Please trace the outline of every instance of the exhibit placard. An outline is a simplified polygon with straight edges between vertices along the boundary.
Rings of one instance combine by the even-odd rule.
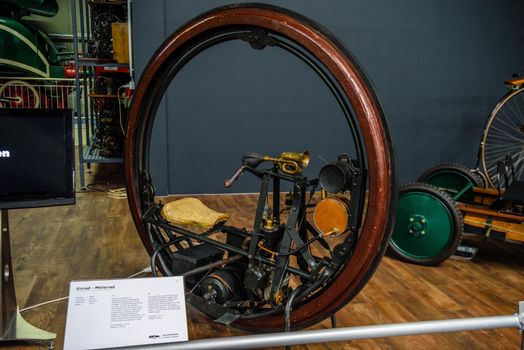
[[[183,277],[164,277],[162,278],[148,278],[105,280],[75,281],[71,282],[70,287],[64,346],[65,350],[98,349],[125,346],[155,344],[188,340],[187,323]]]

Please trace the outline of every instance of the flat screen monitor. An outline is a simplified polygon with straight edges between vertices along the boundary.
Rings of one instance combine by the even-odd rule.
[[[0,209],[24,208],[71,204],[75,204],[74,155],[74,148],[72,128],[72,111],[68,109],[18,109],[0,108]]]

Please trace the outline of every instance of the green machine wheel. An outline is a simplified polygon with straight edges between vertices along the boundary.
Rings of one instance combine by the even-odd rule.
[[[430,184],[444,190],[453,197],[454,200],[464,202],[471,202],[474,198],[473,187],[485,187],[485,183],[482,177],[465,166],[457,164],[442,164],[431,168],[426,171],[418,178],[417,182]]]
[[[432,185],[424,183],[416,183],[400,187],[396,222],[389,246],[389,254],[393,257],[409,262],[421,265],[436,266],[453,254],[456,250],[461,240],[463,225],[463,218],[453,199],[445,192]]]

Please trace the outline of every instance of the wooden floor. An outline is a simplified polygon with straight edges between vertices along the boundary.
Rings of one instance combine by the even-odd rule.
[[[102,191],[77,194],[77,204],[73,206],[10,211],[11,238],[15,281],[18,303],[22,308],[67,295],[69,282],[75,280],[125,277],[143,269],[148,263],[148,258],[132,223],[126,200],[110,199]],[[399,322],[499,315],[509,315],[516,312],[518,302],[524,299],[524,246],[475,241],[481,249],[476,259],[470,262],[451,260],[436,268],[416,266],[399,262],[386,257],[367,286],[350,304],[337,314],[339,327]],[[520,349],[520,334],[514,329],[484,331],[362,340],[345,343],[297,346],[293,349],[473,349]],[[23,312],[23,316],[35,326],[57,333],[56,349],[62,348],[67,307],[66,300]],[[209,321],[189,306],[189,318],[190,339],[230,336],[244,333]],[[240,197],[222,196],[217,198],[208,198],[220,211],[230,206],[254,208],[255,196]],[[249,215],[232,212],[238,223],[249,222]],[[26,349],[35,348],[13,344],[9,349]],[[331,325],[325,321],[312,328],[327,328]]]

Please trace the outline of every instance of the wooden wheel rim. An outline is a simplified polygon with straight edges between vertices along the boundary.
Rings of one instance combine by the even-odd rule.
[[[486,147],[491,131],[492,126],[498,115],[500,110],[515,96],[519,94],[524,93],[524,87],[521,87],[515,90],[511,90],[504,95],[499,101],[491,113],[487,120],[483,131],[481,145],[480,144],[481,152],[481,160],[482,170],[487,180],[489,187],[496,188],[500,185],[500,181],[498,178],[495,182],[495,176],[497,176],[496,170],[489,168],[487,163],[486,156]],[[499,160],[503,160],[503,156],[502,158]]]
[[[393,225],[396,188],[394,164],[390,138],[385,120],[377,99],[367,79],[346,50],[326,31],[311,21],[293,12],[271,6],[258,5],[234,5],[216,9],[200,16],[180,28],[164,42],[147,65],[138,85],[130,112],[125,147],[125,163],[126,185],[131,213],[139,234],[149,254],[154,250],[148,238],[148,233],[142,217],[138,178],[141,170],[147,168],[144,155],[149,151],[147,130],[152,125],[157,105],[151,102],[156,93],[162,92],[162,81],[173,64],[172,60],[191,40],[209,31],[233,25],[256,26],[278,33],[299,44],[315,56],[335,78],[353,107],[367,154],[369,191],[367,213],[362,225],[361,233],[352,257],[339,271],[333,282],[307,302],[294,308],[291,317],[294,328],[306,327],[328,317],[346,304],[360,291],[376,269],[387,246]],[[251,330],[266,331],[280,330],[283,326],[283,316],[280,314],[259,319],[241,319],[235,322],[234,326]]]

